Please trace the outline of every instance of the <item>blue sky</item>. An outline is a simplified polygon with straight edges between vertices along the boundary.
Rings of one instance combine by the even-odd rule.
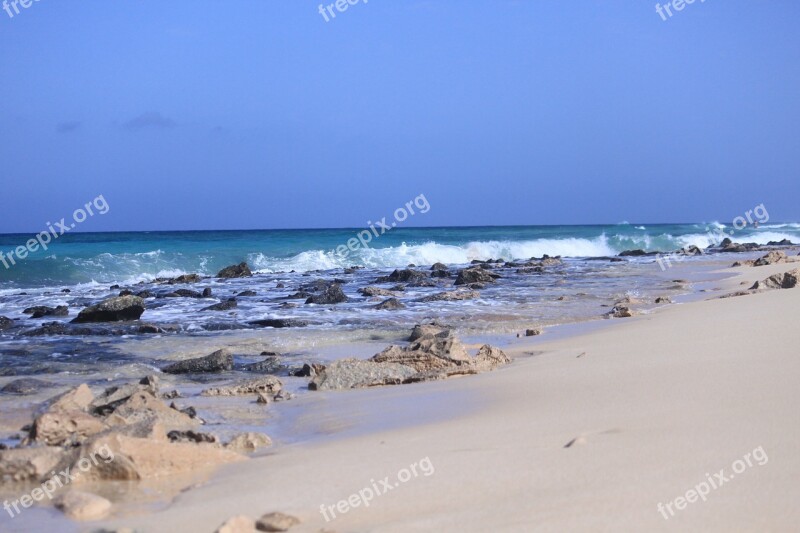
[[[169,0],[40,1],[11,18],[0,10],[0,181],[0,232],[33,232],[102,194],[112,209],[80,226],[83,231],[316,227],[359,227],[378,213],[388,213],[422,192],[433,207],[419,225],[451,225],[727,221],[764,202],[773,220],[800,220],[800,162],[800,4],[790,1],[699,0],[664,22],[650,1],[372,0],[356,4],[327,23],[318,12],[318,0]]]

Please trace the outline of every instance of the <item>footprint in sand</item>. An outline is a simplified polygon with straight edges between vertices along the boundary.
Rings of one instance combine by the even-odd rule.
[[[582,434],[574,438],[565,444],[563,448],[569,448],[575,445],[584,445],[588,443],[590,437],[601,435],[620,433],[622,431],[617,428],[613,428],[605,431],[590,432]]]

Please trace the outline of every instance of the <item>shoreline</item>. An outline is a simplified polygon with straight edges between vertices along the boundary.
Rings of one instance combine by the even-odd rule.
[[[377,432],[325,442],[284,446],[268,457],[222,468],[207,485],[183,494],[162,512],[99,523],[104,527],[132,527],[139,531],[163,531],[191,524],[195,531],[211,531],[230,517],[242,513],[256,516],[273,511],[290,512],[304,521],[292,531],[318,531],[326,526],[341,530],[400,531],[442,528],[468,530],[507,530],[524,525],[544,529],[626,527],[665,530],[677,522],[689,529],[734,527],[749,530],[787,527],[796,521],[798,513],[786,513],[798,490],[791,490],[800,464],[791,444],[799,434],[791,406],[797,398],[793,381],[800,368],[791,353],[800,335],[786,324],[787,310],[796,307],[800,292],[776,291],[737,298],[707,300],[669,307],[582,335],[561,339],[536,339],[537,357],[519,358],[522,347],[506,350],[517,358],[511,365],[466,379],[346,392],[348,403],[371,405],[374,397],[391,397],[401,410],[411,410],[419,387],[445,395],[461,393],[480,398],[479,408],[450,420]],[[655,510],[658,503],[679,495],[703,479],[703,473],[720,468],[760,445],[778,465],[751,469],[747,477],[667,521]],[[365,508],[351,510],[327,524],[318,507],[339,501],[376,479],[427,456],[437,471]],[[784,265],[726,270],[737,275],[723,283],[727,290],[790,268]],[[710,335],[722,324],[726,324],[726,337]],[[595,521],[599,516],[619,518],[603,526]],[[760,316],[758,330],[750,328],[752,316]],[[479,509],[469,503],[476,497],[484,500]],[[770,417],[760,416],[767,405]]]

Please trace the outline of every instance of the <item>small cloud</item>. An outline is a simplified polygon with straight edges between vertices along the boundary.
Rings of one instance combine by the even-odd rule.
[[[158,112],[146,112],[122,124],[124,128],[132,131],[150,128],[161,129],[167,129],[175,126],[175,122],[169,118],[165,117]]]
[[[81,121],[69,121],[65,122],[57,123],[56,130],[59,133],[69,133],[74,131],[78,129],[81,125]]]

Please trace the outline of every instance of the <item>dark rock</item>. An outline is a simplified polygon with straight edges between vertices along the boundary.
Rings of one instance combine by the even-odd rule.
[[[165,330],[155,325],[151,324],[144,324],[138,327],[138,333],[143,334],[158,334],[165,333]]]
[[[71,289],[67,288],[61,290],[62,293],[70,293],[71,291]]]
[[[446,278],[450,276],[450,272],[448,270],[438,269],[437,270],[433,270],[430,275],[435,278]]]
[[[790,246],[794,245],[792,241],[789,240],[784,238],[783,240],[779,241],[769,241],[766,246]]]
[[[237,265],[233,265],[222,269],[217,275],[218,278],[224,278],[228,279],[235,278],[251,277],[252,273],[247,263],[243,262]]]
[[[465,285],[475,283],[493,283],[495,279],[500,277],[499,275],[491,273],[480,267],[471,267],[459,271],[455,284],[456,285]]]
[[[431,271],[444,270],[448,270],[448,267],[444,264],[440,262],[438,262],[433,265],[432,265],[430,269]]]
[[[211,305],[200,310],[204,311],[227,311],[239,307],[235,298],[230,298],[229,300],[219,303]]]
[[[256,291],[250,290],[246,290],[237,294],[237,296],[242,297],[246,297],[257,296],[257,295]]]
[[[112,297],[98,304],[83,309],[76,318],[71,321],[74,323],[108,322],[130,320],[137,320],[145,310],[144,301],[140,298],[136,296]]]
[[[654,251],[652,252],[647,252],[643,250],[639,249],[633,250],[626,250],[617,255],[621,257],[633,257],[652,256],[660,254],[661,252]]]
[[[387,276],[380,277],[375,281],[379,283],[401,282],[410,283],[422,281],[428,279],[428,274],[424,272],[409,269],[399,270],[397,269]]]
[[[285,288],[285,284],[281,282],[277,282],[275,288]]]
[[[306,300],[305,304],[317,304],[328,305],[346,302],[348,299],[343,292],[340,284],[335,283],[327,287],[323,292],[311,296]]]
[[[226,349],[221,349],[207,356],[176,362],[164,368],[163,372],[171,374],[206,373],[232,370],[234,365],[233,355]]]
[[[52,383],[32,378],[21,378],[10,382],[0,389],[0,393],[6,394],[27,395],[36,393],[45,388],[49,388],[55,386]]]
[[[314,377],[321,373],[326,369],[325,365],[314,363],[312,364],[304,364],[302,369],[296,371],[292,373],[293,376],[298,377]]]
[[[126,289],[119,292],[118,296],[125,296],[134,295],[134,294],[131,290],[127,289]]]
[[[772,251],[758,259],[754,261],[753,266],[765,266],[773,264],[783,263],[787,262],[788,258],[784,252],[780,251]]]
[[[136,292],[136,296],[142,298],[142,299],[155,297],[154,296],[154,294],[149,290],[143,290],[137,293]]]
[[[396,298],[390,298],[374,306],[374,309],[381,310],[396,310],[403,309],[407,307]]]
[[[632,313],[628,307],[623,305],[615,305],[609,313],[605,314],[609,318],[624,318],[633,316]]]
[[[537,328],[533,328],[535,329],[527,329],[525,333],[526,336],[537,336],[542,334],[542,330]]]
[[[263,327],[282,328],[303,327],[308,325],[307,321],[296,319],[263,319],[259,320],[251,321],[247,323],[254,326]]]
[[[54,308],[43,306],[39,306],[32,312],[31,318],[35,319],[47,316],[68,316],[68,306],[58,306]]]
[[[14,326],[14,321],[4,316],[0,316],[0,331],[7,330],[5,329],[9,329]]]
[[[657,297],[655,300],[655,304],[668,304],[672,303],[671,299],[668,297]]]
[[[182,443],[180,442],[201,443],[215,443],[219,441],[216,436],[191,430],[182,431],[178,430],[174,430],[167,433],[167,436],[170,442],[175,442]]]
[[[203,293],[196,291],[188,289],[178,289],[174,291],[166,294],[162,297],[169,298],[173,298],[178,297],[199,299],[204,297]]]
[[[258,372],[274,374],[284,367],[283,366],[278,356],[268,356],[263,361],[247,364],[243,366],[243,370],[251,372]]]
[[[156,282],[161,282],[169,284],[189,284],[196,283],[200,282],[202,278],[199,274],[194,273],[192,274],[186,274],[178,276],[174,278],[164,279],[157,279]]]

